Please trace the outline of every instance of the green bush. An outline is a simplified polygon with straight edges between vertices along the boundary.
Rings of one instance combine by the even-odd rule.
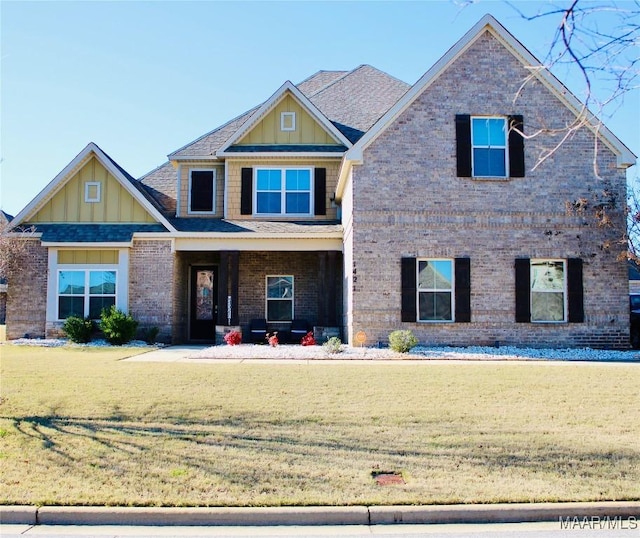
[[[418,344],[418,340],[417,339],[410,330],[397,330],[389,333],[389,341],[391,349],[397,352],[406,353]]]
[[[134,337],[139,323],[129,315],[113,306],[108,309],[103,309],[101,316],[100,327],[107,341],[113,345],[122,345],[131,341]]]
[[[90,342],[92,334],[95,328],[94,323],[90,318],[83,319],[82,317],[74,315],[66,318],[63,324],[62,329],[71,341],[75,343],[86,343]]]
[[[339,337],[331,337],[323,344],[323,348],[327,353],[334,354],[341,352],[341,347],[342,343]]]
[[[160,330],[157,326],[154,326],[146,329],[143,329],[141,333],[141,337],[147,344],[151,345],[155,344]]]

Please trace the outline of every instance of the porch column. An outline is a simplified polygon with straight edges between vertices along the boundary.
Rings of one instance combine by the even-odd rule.
[[[230,251],[229,254],[230,268],[229,266],[230,278],[231,314],[231,325],[239,325],[239,307],[238,303],[239,291],[239,251]]]
[[[318,311],[318,318],[317,323],[319,326],[323,326],[327,325],[327,311],[328,299],[327,294],[328,292],[326,279],[327,277],[327,252],[318,252],[318,303],[317,307]]]
[[[337,319],[337,304],[338,304],[336,280],[337,262],[337,251],[329,251],[327,254],[327,284],[326,291],[327,301],[326,305],[327,311],[327,325],[330,327],[334,327],[338,326]]]
[[[228,280],[228,263],[229,257],[227,251],[220,251],[220,261],[218,279],[217,314],[216,324],[220,326],[225,326],[228,324],[227,313]]]

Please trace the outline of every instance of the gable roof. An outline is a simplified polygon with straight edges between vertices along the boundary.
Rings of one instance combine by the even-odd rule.
[[[157,208],[144,196],[136,185],[137,181],[95,144],[91,142],[19,213],[12,221],[12,226],[18,226],[34,215],[42,206],[56,194],[73,175],[93,155],[136,201],[154,218],[168,229],[174,231],[173,227]]]
[[[233,144],[237,142],[245,135],[262,119],[289,93],[331,136],[335,141],[344,145],[345,149],[351,146],[350,142],[306,96],[295,86],[290,81],[286,81],[267,101],[263,103],[255,113],[220,147],[216,153],[217,156],[224,156],[226,152]]]
[[[585,111],[583,104],[507,30],[492,16],[488,14],[480,19],[455,45],[428,70],[402,98],[395,103],[363,137],[347,152],[345,160],[356,162],[362,161],[362,152],[403,112],[461,55],[470,47],[488,30],[510,52],[569,109],[577,116]],[[634,165],[636,156],[591,113],[587,110],[587,126],[602,138],[605,144],[617,155],[618,166],[625,167]],[[342,173],[340,183],[343,183]]]
[[[301,82],[295,87],[348,141],[347,148],[356,141],[412,86],[368,65],[362,65],[350,71],[320,71]],[[259,120],[255,115],[265,104],[264,102],[169,154],[168,159],[172,161],[215,158],[216,153],[246,122]],[[278,94],[279,89],[270,99]]]

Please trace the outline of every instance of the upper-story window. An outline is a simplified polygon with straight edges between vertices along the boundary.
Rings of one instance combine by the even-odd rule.
[[[524,126],[524,117],[520,115],[506,116],[473,116],[466,114],[458,114],[455,118],[456,150],[456,166],[457,176],[482,179],[493,179],[504,180],[508,178],[516,178],[525,177]]]
[[[277,215],[308,216],[312,214],[313,207],[312,192],[313,172],[311,168],[258,168],[255,170],[256,176],[255,201],[254,206],[256,215]]]
[[[506,177],[508,168],[507,135],[507,125],[506,118],[500,117],[471,117],[472,165],[473,177]]]
[[[296,116],[295,112],[281,112],[281,131],[296,131]]]
[[[191,170],[189,178],[189,213],[203,213],[210,214],[215,213],[216,201],[215,195],[216,193],[216,170]]]

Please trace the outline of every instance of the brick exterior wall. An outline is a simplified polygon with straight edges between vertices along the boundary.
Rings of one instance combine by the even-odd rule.
[[[174,278],[175,254],[171,252],[171,241],[143,240],[135,240],[134,245],[130,252],[129,281],[129,312],[140,324],[140,329],[156,326],[160,329],[158,341],[171,341],[173,334]]]
[[[239,294],[238,303],[240,324],[247,337],[250,319],[266,317],[266,275],[294,275],[294,318],[305,319],[312,326],[318,324],[318,284],[319,256],[317,252],[241,252],[239,260]],[[337,291],[336,303],[339,309],[341,305],[340,297],[341,293],[341,273],[339,269],[336,273],[336,281]],[[278,325],[274,324],[269,328],[277,329]],[[283,324],[283,329],[288,326]]]
[[[25,242],[25,247],[16,264],[21,269],[11,271],[8,276],[7,309],[6,317],[7,333],[7,340],[21,338],[27,334],[31,337],[38,338],[45,337],[48,260],[48,250],[36,240],[30,240]]]
[[[598,161],[601,178],[596,178],[592,167],[594,137],[583,128],[535,171],[531,171],[542,149],[552,147],[560,139],[545,135],[525,141],[526,177],[492,182],[456,177],[455,114],[524,115],[524,132],[531,133],[543,126],[560,128],[575,118],[539,81],[527,84],[514,104],[514,97],[529,72],[487,32],[422,93],[412,105],[364,151],[364,164],[353,168],[353,215],[345,259],[352,264],[345,269],[353,321],[346,326],[350,336],[363,329],[371,341],[386,341],[390,330],[411,328],[422,343],[461,345],[501,343],[536,346],[582,346],[627,348],[629,340],[628,285],[626,263],[615,260],[619,249],[602,249],[603,245],[620,237],[625,222],[620,209],[625,199],[625,172],[616,168],[615,156],[600,143]],[[471,323],[401,323],[401,257],[469,257],[471,261]],[[515,322],[515,282],[514,261],[516,257],[541,258],[582,258],[585,323],[537,324]],[[592,200],[605,189],[610,189],[618,202],[618,213],[611,215],[618,229],[598,227],[591,215],[568,215],[564,203],[583,197]]]

